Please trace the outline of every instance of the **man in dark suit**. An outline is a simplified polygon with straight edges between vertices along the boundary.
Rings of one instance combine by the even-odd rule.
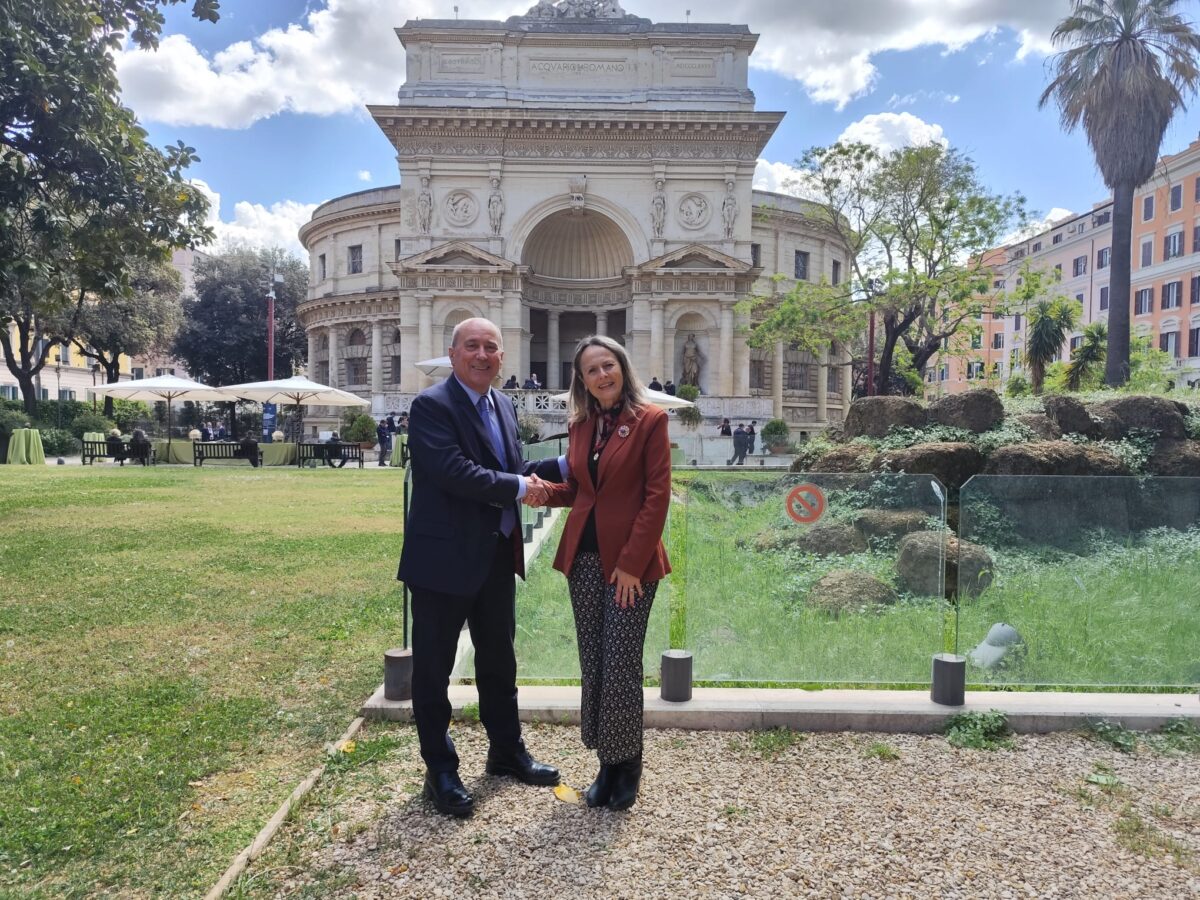
[[[559,781],[558,769],[533,761],[522,740],[518,717],[515,651],[515,573],[525,577],[518,500],[546,492],[527,478],[535,472],[545,480],[561,481],[557,459],[537,465],[523,463],[512,401],[491,389],[503,362],[502,336],[494,323],[475,317],[455,327],[449,352],[453,375],[419,394],[410,410],[410,448],[413,490],[398,575],[408,586],[413,596],[413,706],[422,756],[427,766],[425,793],[440,812],[459,817],[471,816],[475,803],[457,774],[459,760],[448,732],[451,711],[447,690],[460,630],[466,621],[475,647],[480,718],[490,742],[486,768],[489,774],[512,776],[527,784],[554,785]]]

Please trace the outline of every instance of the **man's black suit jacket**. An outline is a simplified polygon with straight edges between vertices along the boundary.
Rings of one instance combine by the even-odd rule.
[[[506,465],[496,458],[488,432],[470,397],[453,376],[417,395],[409,413],[409,444],[413,487],[398,575],[409,587],[464,596],[475,594],[482,586],[493,558],[503,509],[509,506],[516,514],[518,532],[520,518],[517,497],[521,476],[536,472],[547,481],[561,481],[557,461],[552,459],[536,464],[523,462],[515,411],[509,398],[493,389],[492,395],[507,457]],[[520,550],[521,534],[515,534],[514,571],[524,576]]]

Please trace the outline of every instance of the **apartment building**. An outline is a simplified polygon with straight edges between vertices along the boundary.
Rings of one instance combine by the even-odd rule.
[[[1108,275],[1111,259],[1112,199],[1097,204],[1090,212],[1057,221],[1049,229],[991,252],[984,259],[993,269],[992,287],[977,336],[957,335],[939,358],[935,358],[923,374],[928,396],[956,393],[984,384],[999,388],[1014,371],[1023,371],[1027,311],[1010,308],[1007,314],[990,309],[999,297],[1017,286],[1023,266],[1061,274],[1058,291],[1081,304],[1080,323],[1062,350],[1065,361],[1082,339],[1082,328],[1094,321],[1107,321],[1109,305]],[[1154,177],[1135,194],[1131,255],[1131,328],[1134,336],[1147,336],[1175,359],[1177,386],[1200,385],[1200,138],[1178,154],[1161,158]]]

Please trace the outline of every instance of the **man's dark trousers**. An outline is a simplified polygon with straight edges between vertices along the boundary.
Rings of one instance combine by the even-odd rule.
[[[479,695],[479,712],[492,748],[503,754],[516,750],[520,741],[516,681],[514,544],[518,531],[513,536],[496,538],[489,573],[475,595],[463,596],[413,588],[413,703],[422,757],[431,772],[457,771],[459,760],[448,731],[452,711],[446,692],[463,623],[467,622],[475,648],[475,672]]]

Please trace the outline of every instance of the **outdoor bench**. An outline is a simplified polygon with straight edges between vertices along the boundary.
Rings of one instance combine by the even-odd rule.
[[[250,461],[243,452],[239,443],[235,442],[207,442],[199,441],[193,443],[193,466],[201,466],[205,460],[220,459],[246,459],[249,463]],[[263,465],[263,453],[261,449],[257,451],[259,467]]]
[[[109,450],[107,441],[87,440],[82,440],[81,464],[94,464],[95,458],[112,459],[117,459]],[[156,465],[156,450],[152,447],[148,448],[148,458],[144,459],[134,455],[127,443],[124,459],[133,462],[139,462],[145,465],[149,464]]]
[[[322,462],[331,457],[334,461],[340,461],[338,467],[343,467],[347,461],[357,461],[359,468],[363,468],[364,464],[363,448],[358,443],[329,443],[325,442],[309,443],[302,442],[298,444],[297,464],[300,468],[309,460],[314,460]]]

